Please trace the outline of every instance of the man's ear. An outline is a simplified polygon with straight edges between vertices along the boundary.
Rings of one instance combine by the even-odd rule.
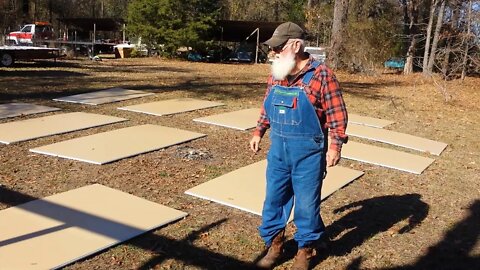
[[[296,41],[294,42],[295,50],[295,54],[297,54],[301,53],[300,48],[301,50],[302,45],[301,47],[300,42]]]

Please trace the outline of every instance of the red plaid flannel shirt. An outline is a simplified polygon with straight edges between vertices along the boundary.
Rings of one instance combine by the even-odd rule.
[[[267,88],[265,98],[268,96],[269,92],[273,85],[290,86],[301,86],[305,88],[307,95],[317,112],[317,115],[324,130],[328,130],[331,141],[330,148],[337,151],[341,151],[342,144],[347,142],[348,137],[345,133],[348,120],[347,110],[344,102],[339,84],[333,72],[323,64],[317,67],[314,72],[314,75],[308,85],[304,85],[302,82],[303,77],[307,71],[315,68],[311,66],[313,59],[311,56],[309,61],[290,85],[287,79],[280,81],[276,80],[270,75],[268,79]],[[264,108],[262,104],[260,116],[253,134],[262,137],[270,125]]]

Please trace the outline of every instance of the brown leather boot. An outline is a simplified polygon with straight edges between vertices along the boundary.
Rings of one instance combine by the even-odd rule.
[[[255,266],[262,269],[272,269],[277,261],[282,256],[283,252],[283,246],[285,238],[284,235],[285,231],[283,230],[276,235],[272,241],[272,244],[268,247],[266,247],[266,249],[263,253],[265,254],[261,259],[256,262]]]
[[[299,249],[294,259],[294,263],[292,265],[291,270],[308,270],[309,268],[311,259],[316,255],[316,252],[314,248],[309,247],[305,247]]]

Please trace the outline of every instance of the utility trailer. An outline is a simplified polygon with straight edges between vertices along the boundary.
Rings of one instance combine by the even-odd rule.
[[[0,65],[5,67],[9,67],[13,65],[16,60],[25,60],[48,59],[54,59],[56,62],[56,59],[62,57],[61,50],[57,48],[34,47],[30,46],[0,46]]]

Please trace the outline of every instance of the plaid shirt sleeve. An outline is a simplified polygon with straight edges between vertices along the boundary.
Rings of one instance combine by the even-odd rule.
[[[265,110],[263,103],[260,112],[260,116],[257,122],[257,124],[256,128],[253,133],[254,136],[258,136],[263,137],[263,136],[268,128],[270,128],[270,124],[267,116]],[[269,93],[272,86],[273,81],[273,77],[269,76],[267,84],[267,89],[264,97],[264,101],[266,99]]]
[[[328,128],[330,138],[332,142],[330,148],[338,151],[342,151],[342,144],[348,142],[348,136],[344,133],[347,128],[348,118],[347,109],[343,100],[342,91],[335,76],[331,70],[324,66],[318,71],[320,74],[320,78],[322,78],[320,90],[320,100],[322,111],[326,119],[324,128]]]

